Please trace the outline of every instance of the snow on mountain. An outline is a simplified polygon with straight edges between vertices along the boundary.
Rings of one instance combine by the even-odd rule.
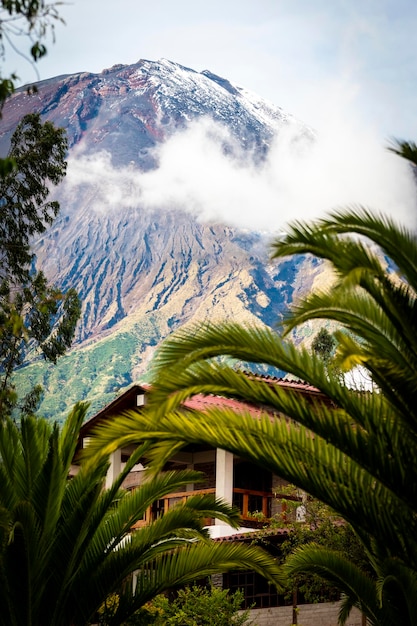
[[[247,159],[255,169],[261,167],[273,142],[288,125],[294,125],[298,135],[311,141],[314,133],[277,107],[210,71],[197,72],[163,59],[156,62],[143,60],[131,66],[117,65],[98,74],[82,73],[38,82],[35,96],[19,90],[6,104],[0,130],[0,150],[5,153],[11,133],[22,114],[36,110],[67,131],[70,148],[68,178],[55,193],[61,202],[61,213],[52,227],[33,244],[37,263],[51,279],[65,288],[74,285],[83,300],[83,309],[74,347],[56,366],[49,367],[35,359],[19,373],[18,384],[23,390],[35,382],[43,383],[46,393],[41,412],[61,418],[75,400],[88,399],[94,411],[110,400],[119,389],[147,376],[154,349],[173,329],[196,320],[228,318],[275,326],[294,297],[307,291],[321,275],[321,268],[306,257],[273,265],[268,262],[268,238],[261,233],[216,221],[206,222],[188,210],[194,199],[187,194],[179,200],[181,189],[187,189],[187,175],[196,177],[200,174],[181,167],[169,181],[163,195],[150,206],[144,190],[152,177],[159,174],[163,150],[170,140],[199,120],[211,120],[206,130],[219,153],[236,168]],[[227,202],[226,192],[219,187],[218,203]],[[185,180],[173,192],[180,171]],[[187,155],[190,170],[195,155]],[[173,161],[182,156],[174,150]],[[216,175],[208,184],[215,187]]]

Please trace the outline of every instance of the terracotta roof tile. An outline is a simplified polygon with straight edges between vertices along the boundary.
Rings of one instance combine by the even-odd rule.
[[[203,410],[210,407],[229,408],[237,411],[241,410],[242,411],[248,410],[253,414],[261,414],[262,412],[259,408],[248,404],[238,400],[216,396],[212,396],[196,395],[189,399],[188,399],[183,403],[186,408],[198,410]]]
[[[142,383],[133,385],[91,417],[82,426],[83,436],[86,436],[87,432],[100,421],[108,416],[113,415],[130,408],[136,408],[136,398],[137,394],[145,393],[151,390],[151,385],[147,383]],[[241,411],[249,410],[252,415],[259,416],[263,411],[258,407],[237,399],[226,398],[214,395],[205,395],[199,394],[188,399],[184,402],[184,406],[190,409],[198,410],[202,411],[207,408],[212,407],[225,407],[230,408],[236,411],[243,410]],[[282,378],[254,374],[249,372],[244,372],[251,378],[263,380],[271,385],[296,390],[311,396],[319,395],[323,396],[319,389],[301,380],[289,380]]]

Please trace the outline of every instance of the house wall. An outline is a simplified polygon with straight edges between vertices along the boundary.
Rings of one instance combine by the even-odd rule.
[[[298,626],[338,626],[338,615],[340,603],[335,601],[334,603],[323,603],[299,605],[297,612],[297,622]],[[250,615],[250,619],[253,620],[253,626],[293,626],[293,609],[291,606],[262,609],[252,609]],[[362,626],[362,615],[357,609],[353,609],[346,623],[346,626]]]
[[[215,488],[216,484],[215,467],[215,462],[209,462],[207,463],[195,463],[193,468],[197,471],[200,471],[204,473],[206,478],[204,482],[196,484],[196,488],[200,489],[204,489]]]
[[[145,474],[143,470],[137,471],[131,471],[126,477],[122,484],[122,489],[132,489],[133,487],[137,487],[141,485],[144,479]]]

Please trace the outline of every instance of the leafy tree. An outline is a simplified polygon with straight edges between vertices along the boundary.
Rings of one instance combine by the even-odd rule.
[[[336,342],[334,338],[325,327],[322,327],[315,336],[312,343],[312,349],[314,353],[322,357],[322,358],[327,364],[332,356],[334,351]]]
[[[346,383],[346,378],[343,378],[343,373],[337,362],[336,355],[336,347],[337,343],[334,334],[332,334],[324,327],[322,327],[315,336],[312,342],[311,347],[314,353],[323,360],[327,371],[332,370],[333,376],[337,376]],[[361,382],[363,385],[371,386],[371,382],[361,369],[356,368],[355,375],[350,376],[348,381],[349,385],[359,387]]]
[[[274,560],[259,548],[246,549],[242,546],[211,542],[203,525],[204,517],[217,517],[237,527],[239,518],[236,510],[210,496],[193,496],[185,503],[172,508],[160,519],[131,533],[131,528],[154,501],[202,477],[200,473],[191,471],[162,473],[131,492],[120,490],[123,480],[147,447],[142,446],[133,454],[120,475],[109,489],[104,489],[108,461],[104,457],[92,466],[82,463],[77,474],[69,481],[68,474],[74,455],[79,432],[87,407],[79,404],[75,406],[62,430],[41,418],[23,417],[20,429],[10,418],[0,424],[0,626],[81,626],[89,623],[104,600],[112,593],[118,593],[119,603],[111,624],[120,624],[143,605],[164,591],[231,568],[253,568],[275,584],[280,582],[280,571]],[[135,588],[127,581],[136,572]]]
[[[63,22],[57,8],[60,2],[47,2],[43,0],[1,0],[0,7],[0,59],[5,62],[7,48],[11,48],[35,67],[35,63],[48,52],[44,42],[49,32],[54,38],[54,29],[56,21]],[[9,76],[3,76],[0,72],[0,120],[5,101],[10,97],[15,90],[18,77],[14,71]],[[6,158],[0,158],[0,178],[12,172],[16,166],[14,159],[10,156]],[[29,43],[28,55],[21,51],[15,41],[20,40],[25,37]],[[36,92],[36,85],[28,89],[28,92]]]
[[[54,26],[57,21],[62,22],[58,12],[59,2],[47,2],[43,0],[1,0],[0,9],[0,57],[4,62],[6,55],[6,48],[10,47],[17,51],[30,62],[34,63],[46,54],[47,50],[44,41],[49,32],[54,36]],[[0,75],[0,112],[6,99],[13,93],[18,76],[14,72],[6,77]],[[29,45],[28,56],[17,48],[15,40],[23,37],[27,38]]]
[[[126,622],[125,626],[250,626],[253,622],[249,621],[250,610],[240,611],[244,597],[241,590],[229,595],[228,590],[222,590],[215,587],[194,584],[183,588],[174,593],[161,594],[136,613]],[[107,626],[118,604],[118,597],[111,599],[107,606],[107,610],[100,610],[100,626]]]
[[[32,272],[33,255],[30,250],[30,242],[32,237],[45,231],[55,218],[59,209],[59,202],[47,200],[51,185],[56,185],[65,177],[67,143],[64,130],[55,128],[51,122],[42,123],[39,114],[29,114],[23,118],[13,134],[8,157],[13,159],[17,168],[0,178],[0,200],[1,206],[0,237],[0,408],[3,414],[10,411],[16,403],[16,397],[11,382],[12,373],[22,364],[27,349],[35,350],[36,346],[45,358],[53,362],[70,346],[80,313],[79,299],[74,289],[68,290],[66,294],[48,283],[42,272]],[[36,394],[32,394],[24,403],[25,410],[34,410]]]
[[[337,600],[340,594],[340,587],[331,580],[327,582],[313,570],[295,567],[295,561],[292,555],[301,553],[313,545],[322,549],[330,550],[359,567],[370,576],[373,576],[373,572],[365,553],[363,546],[349,524],[343,523],[341,519],[323,503],[311,498],[306,498],[304,505],[304,521],[286,522],[285,526],[289,530],[288,535],[281,545],[282,556],[288,575],[289,594],[297,603],[300,593],[305,602],[311,603],[331,601]]]
[[[105,429],[94,445],[119,445],[119,440],[151,440],[155,470],[188,441],[225,448],[272,471],[326,503],[349,522],[362,543],[374,573],[372,577],[335,552],[300,547],[297,563],[334,581],[346,594],[339,619],[343,622],[354,605],[364,612],[371,624],[410,625],[417,623],[417,384],[417,239],[415,233],[380,215],[361,209],[340,211],[314,223],[294,223],[286,236],[273,246],[274,258],[308,252],[330,262],[338,279],[331,291],[317,292],[298,303],[286,321],[286,332],[310,319],[332,320],[343,328],[337,332],[339,366],[346,371],[359,366],[368,372],[379,391],[371,393],[348,388],[315,354],[295,346],[271,330],[229,322],[202,325],[181,330],[167,340],[154,363],[153,396],[147,415],[129,414]],[[315,401],[234,368],[215,359],[224,355],[240,360],[263,363],[303,379],[323,392]],[[197,393],[223,395],[263,406],[265,417],[254,420],[251,414],[216,408],[200,413],[182,411],[181,402]],[[270,420],[267,409],[287,415],[291,420]]]
[[[254,542],[265,547],[271,553],[276,553],[280,563],[286,564],[285,570],[288,575],[285,596],[287,601],[293,601],[293,623],[297,624],[297,606],[300,601],[310,603],[334,601],[340,597],[340,586],[334,584],[332,580],[326,581],[314,571],[295,566],[294,553],[302,552],[306,546],[312,545],[331,550],[346,558],[372,577],[373,572],[363,546],[349,524],[325,504],[315,498],[309,497],[294,485],[289,484],[280,487],[280,501],[283,507],[282,511],[269,518],[264,518],[265,522],[263,529],[258,532]],[[279,548],[270,544],[271,530],[279,528],[287,531],[286,538],[279,544]],[[292,568],[288,567],[289,559],[292,563]]]
[[[8,155],[16,163],[16,170],[0,178],[1,225],[0,236],[0,273],[2,277],[11,276],[13,281],[22,281],[28,278],[30,266],[33,256],[30,251],[30,241],[33,236],[43,233],[48,225],[52,224],[59,210],[59,202],[48,200],[50,186],[60,184],[66,173],[66,161],[67,141],[64,129],[58,129],[50,122],[42,123],[39,113],[33,113],[25,116],[18,125],[13,134]]]
[[[159,614],[155,622],[156,626],[249,626],[249,609],[239,614],[244,598],[243,593],[239,591],[229,595],[228,590],[222,590],[214,587],[208,588],[202,586],[194,585],[179,590],[175,598],[160,595],[153,603]]]

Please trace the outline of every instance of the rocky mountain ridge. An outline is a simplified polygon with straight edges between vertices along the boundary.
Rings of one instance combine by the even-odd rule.
[[[321,267],[306,257],[271,265],[268,259],[269,238],[263,233],[244,230],[219,222],[204,222],[188,210],[186,196],[182,205],[166,202],[149,207],[143,205],[140,189],[141,178],[148,172],[159,171],[158,148],[194,120],[209,119],[226,130],[215,135],[223,154],[232,159],[251,159],[254,164],[262,163],[272,142],[287,124],[295,124],[301,135],[313,138],[312,132],[276,107],[228,81],[206,71],[199,73],[164,60],[156,62],[141,61],[131,66],[115,66],[96,75],[87,73],[60,77],[39,83],[37,94],[29,97],[22,89],[6,105],[0,131],[0,150],[5,151],[14,126],[24,113],[37,110],[46,118],[67,129],[69,144],[69,159],[82,173],[70,178],[55,192],[61,203],[61,212],[53,226],[34,243],[37,265],[42,268],[50,279],[65,288],[75,287],[81,296],[83,309],[73,349],[53,367],[47,366],[31,354],[31,361],[19,373],[17,381],[23,391],[35,382],[42,382],[46,393],[40,412],[60,420],[75,401],[85,399],[91,402],[91,411],[97,410],[128,384],[146,379],[154,350],[163,338],[179,326],[198,320],[231,318],[245,322],[257,321],[274,327],[292,300],[309,290],[314,281],[322,279]],[[115,176],[106,187],[107,166]],[[83,177],[83,168],[91,168],[90,177]],[[313,332],[307,328],[298,340]]]
[[[6,104],[0,137],[0,150],[4,148],[17,122],[27,110],[37,110],[56,125],[67,129],[70,150],[80,144],[88,154],[105,148],[111,153],[113,165],[133,163],[145,170],[156,166],[147,150],[185,126],[193,119],[207,115],[215,121],[226,126],[246,150],[256,148],[259,158],[267,149],[274,135],[284,123],[298,124],[300,133],[312,134],[312,131],[276,106],[208,71],[198,72],[161,58],[158,62],[142,60],[132,66],[116,65],[100,74],[83,73],[53,78],[36,83],[37,93],[29,96],[22,87]]]

